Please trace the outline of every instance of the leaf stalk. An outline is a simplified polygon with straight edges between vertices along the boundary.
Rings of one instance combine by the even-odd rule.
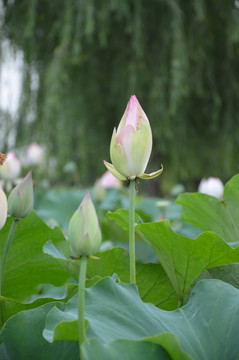
[[[79,340],[79,344],[80,358],[83,359],[83,357],[81,349],[81,345],[85,342],[86,338],[85,319],[84,320],[85,306],[85,290],[86,276],[88,257],[83,255],[80,259],[80,270],[79,274],[78,295],[78,322]]]
[[[130,180],[130,194],[129,215],[129,244],[130,264],[130,283],[135,284],[136,284],[136,275],[135,254],[135,180]]]

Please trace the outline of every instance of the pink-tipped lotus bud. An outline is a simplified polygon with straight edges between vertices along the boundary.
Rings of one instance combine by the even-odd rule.
[[[88,191],[80,205],[73,215],[69,223],[68,232],[68,236],[71,248],[75,257],[86,256],[92,255],[99,250],[101,243],[102,237],[97,216],[96,211]]]
[[[8,205],[6,196],[0,184],[0,230],[2,229],[5,224],[7,216]]]
[[[31,170],[11,192],[8,199],[8,210],[9,214],[15,218],[23,218],[27,216],[32,211],[33,205],[33,188],[32,173]]]
[[[159,175],[162,171],[162,169],[154,173],[147,175],[144,172],[148,163],[152,148],[152,134],[150,125],[147,117],[139,103],[135,95],[132,95],[128,104],[126,110],[117,129],[114,129],[111,141],[110,150],[110,155],[112,164],[105,162],[106,166],[111,173],[120,180],[125,180],[127,179],[132,180],[137,177],[144,178],[151,178]]]
[[[223,194],[224,186],[222,182],[219,178],[211,177],[207,179],[202,179],[199,185],[198,192],[207,194],[218,198],[222,198]]]
[[[43,163],[44,159],[44,151],[42,147],[38,144],[34,142],[30,144],[27,150],[27,159],[28,165],[36,165],[34,166],[40,165]]]
[[[19,177],[21,172],[21,163],[19,159],[18,159],[13,151],[12,151],[7,154],[7,157],[3,165],[1,166],[0,167],[0,175],[2,179],[7,180],[13,180]]]

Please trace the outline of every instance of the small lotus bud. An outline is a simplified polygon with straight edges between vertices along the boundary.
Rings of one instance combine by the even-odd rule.
[[[152,134],[150,125],[147,117],[139,103],[135,95],[133,95],[128,103],[127,107],[117,129],[114,129],[110,146],[110,155],[112,164],[104,162],[108,170],[116,177],[120,180],[125,180],[127,179],[132,180],[137,177],[145,179],[149,179],[160,175],[163,170],[161,169],[151,174],[145,174],[144,172],[148,163],[152,148]]]
[[[71,248],[72,248],[73,254],[76,257],[92,255],[99,250],[101,243],[102,237],[97,216],[93,203],[90,196],[88,191],[80,205],[73,215],[69,223],[68,232],[68,236]]]
[[[31,211],[33,207],[33,191],[32,172],[30,171],[26,176],[11,192],[8,199],[8,210],[10,215],[16,218],[23,218],[27,216]]]
[[[8,207],[7,200],[6,196],[0,184],[0,230],[2,229],[5,224],[7,216],[7,211]]]
[[[122,186],[122,181],[121,181],[114,176],[112,175],[110,171],[106,171],[103,175],[99,180],[99,184],[104,188],[121,188]]]
[[[20,160],[16,157],[14,152],[12,151],[7,154],[7,157],[4,163],[0,168],[0,173],[1,177],[5,180],[13,180],[19,177],[21,172],[21,164]]]
[[[219,178],[211,177],[207,179],[202,179],[199,185],[198,192],[207,194],[218,198],[222,198],[224,187],[223,183],[222,182]]]
[[[44,151],[42,147],[38,144],[34,142],[30,144],[27,150],[27,157],[28,165],[40,165],[43,163],[44,159]]]

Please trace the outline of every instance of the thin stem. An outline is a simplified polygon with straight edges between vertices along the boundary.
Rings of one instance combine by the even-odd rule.
[[[79,343],[80,355],[81,353],[81,345],[85,342],[86,338],[85,331],[84,307],[85,303],[85,287],[86,277],[87,263],[88,259],[86,256],[82,256],[80,260],[80,271],[79,276],[78,295],[78,299],[79,303],[78,310],[78,321],[79,339]],[[83,358],[82,356],[81,359]]]
[[[7,256],[12,242],[12,239],[14,235],[17,224],[19,220],[14,218],[12,222],[12,223],[8,236],[3,252],[2,261],[1,260],[0,271],[0,296],[2,295],[3,291],[4,279]]]
[[[131,180],[130,183],[130,194],[129,215],[129,244],[130,264],[130,283],[135,284],[136,284],[136,279],[135,258],[135,180]]]

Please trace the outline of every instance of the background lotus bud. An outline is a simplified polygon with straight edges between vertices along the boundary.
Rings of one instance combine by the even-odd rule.
[[[34,142],[30,144],[27,150],[27,159],[28,165],[40,165],[43,163],[44,159],[44,151],[42,147],[38,144],[35,142]]]
[[[102,237],[96,212],[92,200],[88,191],[80,205],[73,215],[69,223],[68,232],[68,236],[71,248],[74,256],[85,256],[92,255],[99,250],[101,243]]]
[[[33,188],[32,173],[31,170],[11,192],[8,199],[8,210],[9,214],[15,218],[23,218],[27,216],[31,211],[33,207]]]
[[[137,177],[144,178],[150,178],[158,176],[162,171],[162,169],[152,174],[145,174],[144,172],[148,163],[152,148],[152,134],[150,125],[147,117],[139,103],[135,95],[132,95],[128,104],[126,110],[117,129],[114,129],[111,141],[110,150],[111,164],[104,162],[108,170],[116,177],[120,180],[125,180],[127,179],[132,180]]]
[[[7,216],[7,211],[8,207],[7,200],[6,196],[0,184],[0,230],[2,229],[5,224]]]
[[[13,151],[12,151],[7,154],[7,157],[3,165],[0,166],[0,173],[1,177],[5,180],[13,180],[19,177],[21,172],[21,164],[20,160],[16,157]]]
[[[218,198],[222,198],[224,187],[223,183],[222,182],[219,178],[211,177],[207,179],[202,179],[200,183],[198,188],[198,192],[207,194]]]
[[[110,171],[106,171],[103,175],[99,180],[99,184],[104,188],[118,188],[122,187],[122,181],[121,181],[111,174]]]
[[[117,188],[121,188],[123,184],[122,185],[122,181],[121,181],[111,174],[110,171],[106,171],[102,176],[102,177],[95,182],[93,190],[94,200],[98,202],[102,202],[106,196],[107,192],[106,193],[106,189]]]

